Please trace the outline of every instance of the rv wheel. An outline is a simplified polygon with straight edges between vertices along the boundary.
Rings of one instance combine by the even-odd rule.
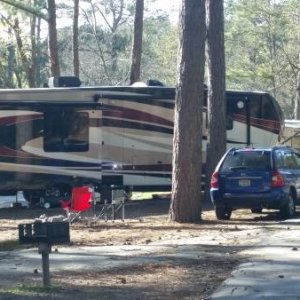
[[[51,206],[49,202],[45,202],[43,205],[45,209],[49,209]]]
[[[57,184],[47,189],[45,192],[46,197],[68,197],[70,194],[71,196],[71,188],[69,185],[65,184]]]

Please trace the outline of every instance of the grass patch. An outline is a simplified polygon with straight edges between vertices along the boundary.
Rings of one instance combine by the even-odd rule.
[[[134,192],[133,191],[131,200],[143,200],[156,199],[160,197],[163,198],[168,196],[169,194],[170,196],[170,192]]]
[[[25,247],[21,245],[20,245],[18,241],[14,240],[7,240],[5,241],[1,241],[0,244],[0,251],[10,251],[16,249],[21,249]]]
[[[0,241],[0,252],[3,251],[8,251],[17,250],[28,249],[34,247],[34,245],[28,244],[20,244],[18,240],[6,240],[4,241]],[[35,247],[37,247],[36,244]]]
[[[38,293],[40,294],[41,293],[49,294],[56,293],[60,292],[63,288],[59,286],[52,286],[52,285],[48,287],[40,286],[33,286],[27,285],[21,284],[23,285],[7,288],[0,288],[0,291],[3,293],[8,293],[18,295],[30,295]]]

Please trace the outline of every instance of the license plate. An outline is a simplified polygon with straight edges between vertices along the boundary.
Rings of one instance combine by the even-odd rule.
[[[251,185],[251,181],[248,179],[240,179],[239,182],[239,186],[243,187],[247,187]]]

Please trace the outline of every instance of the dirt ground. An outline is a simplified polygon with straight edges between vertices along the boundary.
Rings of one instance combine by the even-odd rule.
[[[48,289],[42,287],[41,278],[32,273],[21,283],[12,282],[10,287],[2,286],[0,277],[0,299],[151,299],[207,299],[230,274],[236,265],[248,259],[240,251],[253,246],[262,238],[262,232],[269,233],[275,230],[279,226],[277,214],[251,214],[247,209],[234,212],[230,221],[217,221],[211,206],[207,205],[203,211],[202,222],[198,224],[185,224],[169,223],[168,218],[169,201],[164,199],[145,201],[132,201],[126,205],[124,222],[118,218],[114,221],[101,218],[91,224],[90,219],[72,223],[71,228],[71,243],[70,247],[104,245],[139,245],[157,243],[181,243],[194,237],[202,242],[197,259],[179,259],[168,257],[163,257],[155,263],[144,262],[140,264],[100,271],[91,270],[84,272],[70,270],[66,273],[51,273],[52,286]],[[56,216],[64,213],[61,208],[47,210],[41,209],[10,208],[0,210],[0,251],[10,251],[20,247],[18,241],[17,225],[31,222],[42,214],[49,216]]]

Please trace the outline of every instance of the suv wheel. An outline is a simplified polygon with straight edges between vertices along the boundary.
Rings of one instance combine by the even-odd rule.
[[[216,206],[215,208],[215,212],[217,219],[222,220],[229,220],[231,216],[232,210],[232,209],[227,207],[221,206]]]
[[[282,217],[287,218],[288,218],[292,217],[295,213],[295,204],[293,195],[290,191],[290,193],[288,197],[288,202],[280,209],[280,213]]]

